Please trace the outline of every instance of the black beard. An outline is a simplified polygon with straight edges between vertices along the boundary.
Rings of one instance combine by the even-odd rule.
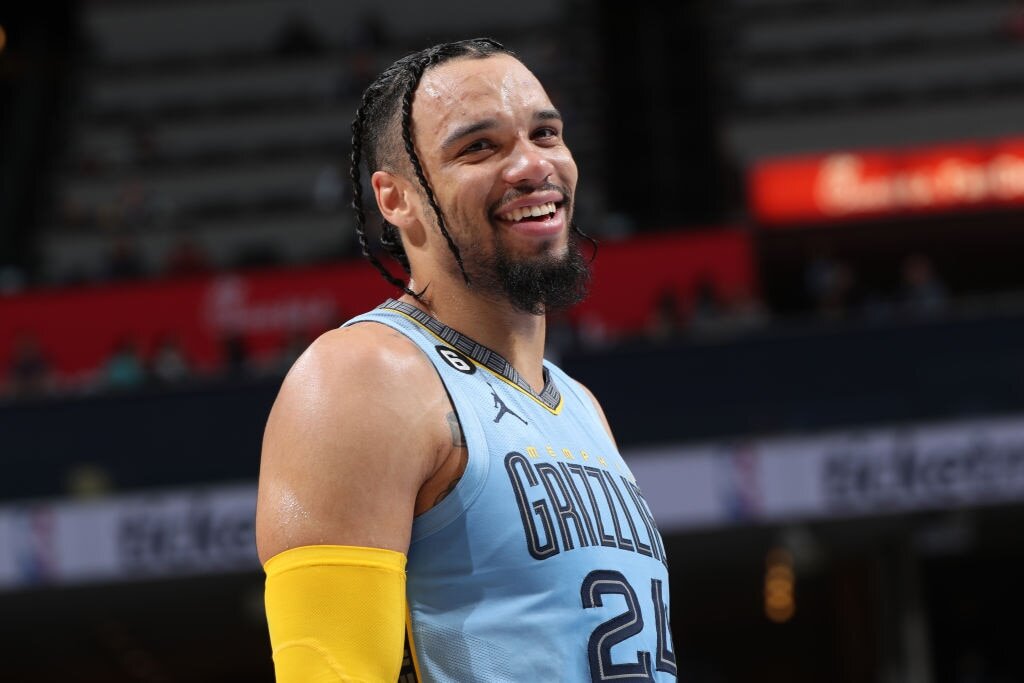
[[[584,300],[588,293],[590,278],[589,264],[582,255],[579,243],[574,235],[570,235],[565,253],[560,256],[545,254],[534,257],[513,257],[506,251],[501,243],[497,243],[494,255],[485,266],[484,272],[472,278],[473,286],[499,294],[517,309],[535,315],[540,315],[568,308]]]

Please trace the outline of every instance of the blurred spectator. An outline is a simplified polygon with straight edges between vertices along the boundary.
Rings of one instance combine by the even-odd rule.
[[[185,276],[206,273],[211,269],[206,254],[195,240],[188,237],[183,237],[177,241],[168,258],[165,272],[169,276]]]
[[[8,372],[8,380],[11,392],[16,397],[38,396],[47,393],[52,387],[54,378],[50,362],[45,355],[37,338],[30,334],[22,334],[16,339]]]
[[[144,383],[146,376],[144,364],[135,343],[128,339],[124,339],[118,343],[113,352],[104,365],[101,376],[101,380],[106,387],[116,390],[124,390],[139,387]]]
[[[343,180],[336,163],[331,163],[324,166],[317,175],[313,187],[313,204],[318,211],[329,212],[339,210],[346,202],[346,191],[347,185]]]
[[[127,238],[122,236],[117,238],[110,253],[105,271],[108,278],[114,280],[136,279],[142,276],[144,272],[141,260],[133,243]]]
[[[716,288],[712,280],[706,278],[697,285],[696,297],[689,321],[689,333],[705,338],[735,336],[766,325],[769,321],[769,315],[763,302],[746,287],[736,287],[726,294]]]
[[[722,316],[722,308],[714,282],[709,278],[702,278],[698,283],[695,289],[695,296],[690,315],[690,325],[698,327],[713,323]]]
[[[745,327],[750,328],[765,326],[771,322],[771,313],[762,298],[748,287],[740,286],[732,294],[729,298],[726,305],[730,316],[741,321]]]
[[[681,335],[684,327],[680,301],[673,289],[667,288],[660,293],[651,312],[651,317],[647,327],[647,336],[650,340],[660,343],[667,342],[677,338]]]
[[[222,340],[222,370],[228,377],[236,377],[244,375],[249,369],[249,354],[247,344],[243,336],[237,333],[231,333]]]
[[[18,266],[12,265],[0,265],[0,296],[17,294],[25,288],[27,282],[27,278],[24,270]]]
[[[856,281],[856,275],[850,266],[825,254],[818,254],[811,259],[805,271],[805,284],[806,290],[818,314],[828,319],[840,319],[846,317],[852,302],[853,292]]]
[[[192,377],[192,368],[183,350],[176,337],[167,335],[160,340],[151,360],[150,365],[150,374],[157,383],[164,385],[171,385],[183,382]]]
[[[768,325],[771,321],[770,312],[763,301],[754,293],[749,288],[740,286],[721,298],[719,316],[713,325],[719,332],[733,335],[745,333]]]
[[[929,316],[939,314],[945,310],[947,302],[947,291],[945,286],[939,279],[929,258],[920,254],[912,254],[905,259],[902,266],[902,300],[905,310],[913,316]]]

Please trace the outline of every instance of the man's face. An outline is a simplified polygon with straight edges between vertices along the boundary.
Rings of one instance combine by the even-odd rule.
[[[413,137],[425,172],[475,288],[490,294],[502,294],[519,308],[535,313],[572,303],[581,298],[587,275],[586,265],[569,235],[577,176],[576,164],[562,137],[562,120],[540,83],[518,60],[504,54],[480,59],[460,57],[426,72],[416,92],[413,113]],[[436,252],[450,271],[458,268],[441,236],[435,233]],[[434,213],[425,205],[425,217],[431,221]]]

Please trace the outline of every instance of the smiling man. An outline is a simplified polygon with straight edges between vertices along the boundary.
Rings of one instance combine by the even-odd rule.
[[[266,606],[277,681],[675,681],[676,666],[668,620],[669,589],[665,550],[648,506],[620,455],[601,409],[589,391],[543,359],[546,314],[582,300],[589,275],[572,214],[578,170],[563,137],[563,121],[538,80],[509,50],[487,38],[434,46],[396,61],[366,90],[353,127],[352,175],[359,234],[365,256],[404,294],[320,337],[291,368],[269,418],[264,440],[257,514],[257,543],[267,575]],[[372,253],[365,238],[362,191],[363,164],[384,222],[381,242],[408,275],[397,279]]]

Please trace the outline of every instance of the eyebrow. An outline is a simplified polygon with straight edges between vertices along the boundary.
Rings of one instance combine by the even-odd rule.
[[[491,118],[487,118],[458,127],[446,137],[441,145],[442,149],[447,149],[453,146],[463,138],[482,131],[492,129],[498,126],[498,119]],[[561,121],[562,117],[560,113],[556,108],[539,110],[533,114],[533,120],[536,122],[555,120]]]

